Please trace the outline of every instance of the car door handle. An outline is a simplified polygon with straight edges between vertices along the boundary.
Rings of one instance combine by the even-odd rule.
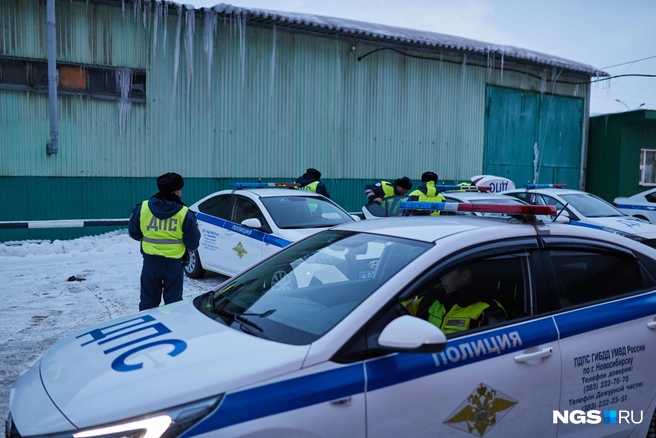
[[[523,353],[519,355],[514,357],[515,362],[519,363],[523,363],[532,360],[545,358],[551,355],[554,349],[550,348],[544,348],[538,351],[529,353]]]
[[[344,398],[337,400],[331,401],[330,403],[331,405],[342,406],[349,406],[351,402],[351,397],[346,397],[348,398]]]
[[[647,327],[651,329],[655,329],[656,331],[656,321],[652,321],[652,322],[647,323]]]

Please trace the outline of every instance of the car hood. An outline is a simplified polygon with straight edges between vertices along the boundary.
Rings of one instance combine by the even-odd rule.
[[[619,231],[636,235],[648,239],[656,239],[656,225],[631,217],[625,216],[623,217],[588,218],[585,221],[597,226],[604,227]]]
[[[296,229],[281,229],[278,234],[283,238],[292,242],[299,240],[330,228],[331,227],[322,227],[318,228]]]
[[[258,338],[226,326],[203,315],[187,300],[113,320],[63,339],[44,354],[40,364],[41,378],[48,395],[66,417],[79,429],[122,420],[219,394],[300,369],[309,347],[287,345]]]

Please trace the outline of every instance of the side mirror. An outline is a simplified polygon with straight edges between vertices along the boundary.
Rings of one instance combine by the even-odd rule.
[[[263,227],[259,219],[255,218],[250,218],[242,221],[241,224],[242,226],[255,229],[259,229]]]
[[[383,330],[378,339],[378,344],[382,347],[390,349],[394,351],[436,353],[442,351],[446,345],[447,341],[445,334],[439,328],[425,320],[408,315],[404,315],[391,321]]]
[[[557,217],[555,221],[557,223],[562,223],[566,224],[570,222],[570,218],[569,214],[567,210],[560,210]]]

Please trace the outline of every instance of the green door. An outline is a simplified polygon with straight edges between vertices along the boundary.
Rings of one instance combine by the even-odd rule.
[[[532,92],[488,86],[487,91],[484,161],[484,173],[501,176],[511,179],[519,187],[528,182],[534,182],[536,170],[539,174],[538,183],[565,183],[571,188],[579,188],[580,162],[582,142],[583,116],[583,100],[569,97],[543,95]]]

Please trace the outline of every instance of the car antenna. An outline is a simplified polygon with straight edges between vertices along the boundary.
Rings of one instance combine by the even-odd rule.
[[[566,203],[564,207],[558,212],[552,221],[552,222],[556,222],[556,221],[563,211],[565,211],[565,210],[569,204],[570,203]]]

